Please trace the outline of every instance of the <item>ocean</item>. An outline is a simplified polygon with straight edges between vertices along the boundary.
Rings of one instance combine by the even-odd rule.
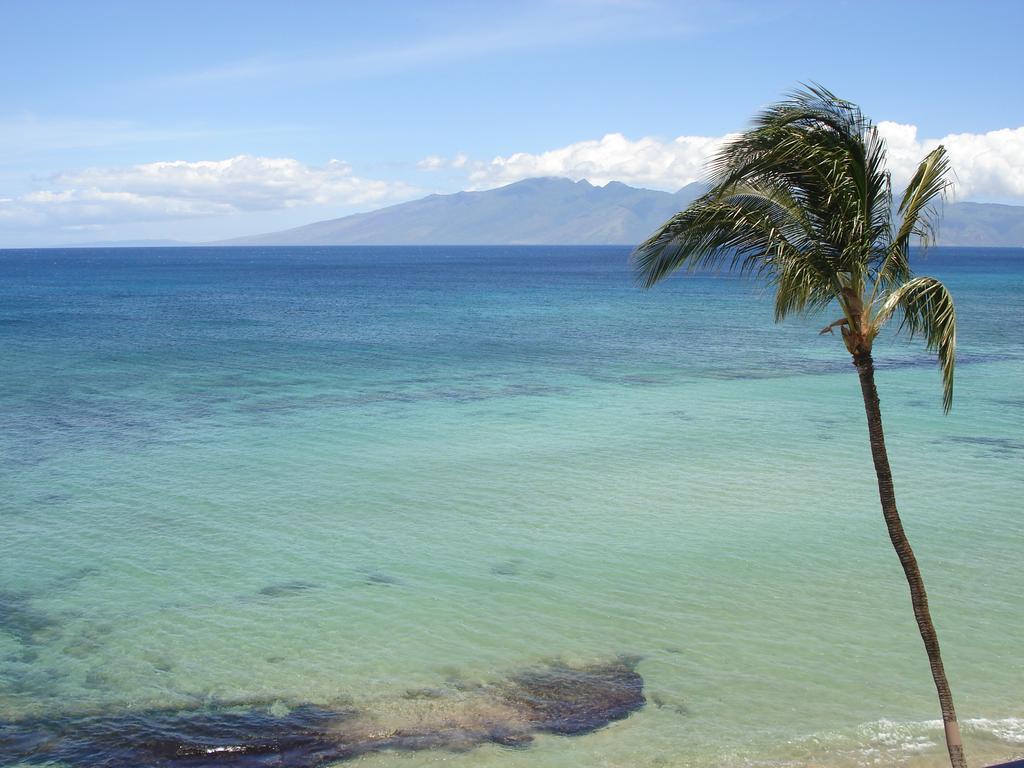
[[[53,752],[51,763],[127,765],[133,739],[160,713],[256,712],[265,724],[297,712],[346,712],[366,733],[415,734],[447,727],[445,738],[393,743],[348,756],[367,768],[435,766],[498,768],[940,765],[945,761],[937,703],[903,577],[881,518],[857,376],[838,336],[817,335],[830,316],[773,323],[770,291],[758,284],[712,273],[677,277],[646,293],[633,285],[625,247],[8,249],[0,259],[0,765],[40,764],[52,735],[96,721],[114,724],[113,752]],[[943,416],[938,368],[921,343],[884,334],[875,345],[877,380],[900,510],[923,571],[972,766],[1024,756],[1024,534],[1020,519],[1024,494],[1024,249],[933,249],[915,270],[942,278],[956,297],[960,326],[954,409]],[[545,727],[515,745],[465,735],[478,698],[501,699],[523,670],[592,668],[614,660],[641,675],[646,703],[576,735]]]

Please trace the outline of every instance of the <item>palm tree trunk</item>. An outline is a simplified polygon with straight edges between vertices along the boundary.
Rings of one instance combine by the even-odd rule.
[[[896,505],[892,478],[884,440],[879,400],[874,381],[874,367],[870,353],[854,354],[854,364],[858,371],[866,412],[872,455],[876,472],[882,510],[892,544],[898,556],[907,580],[916,621],[927,653],[934,682],[937,691],[944,724],[946,741],[952,768],[966,768],[959,727],[949,686],[942,663],[937,635],[931,619],[924,583],[913,552],[904,530]]]

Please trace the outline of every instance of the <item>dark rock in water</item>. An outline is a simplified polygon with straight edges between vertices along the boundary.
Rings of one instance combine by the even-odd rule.
[[[1024,451],[1024,442],[1001,437],[970,436],[954,435],[946,438],[951,442],[974,446],[991,455],[1009,455],[1015,452]]]
[[[478,691],[484,688],[484,683],[479,679],[467,676],[459,668],[452,666],[447,666],[439,670],[444,676],[444,682],[453,689],[464,693],[469,692]]]
[[[443,694],[402,699],[410,709],[396,718],[394,703],[388,710],[391,722],[350,708],[327,709],[303,704],[278,717],[268,708],[221,707],[179,712],[149,712],[0,724],[0,765],[60,763],[83,768],[206,768],[223,765],[238,768],[310,768],[384,750],[467,750],[488,742],[515,747],[526,746],[537,732],[571,735],[592,732],[644,706],[643,680],[635,670],[635,660],[623,659],[612,663],[579,668],[555,664],[528,670],[467,697],[448,698]]]
[[[0,631],[9,635],[23,645],[40,645],[55,639],[61,635],[61,623],[57,618],[32,606],[33,594],[26,591],[0,589]]]
[[[401,582],[397,577],[378,571],[367,571],[364,576],[364,583],[372,585],[396,585]]]
[[[403,698],[412,700],[433,699],[438,699],[444,696],[444,690],[437,688],[417,688],[413,689],[407,689],[402,695]]]
[[[537,731],[568,735],[586,733],[623,718],[644,705],[643,679],[635,670],[635,661],[621,660],[615,663],[588,667],[580,669],[564,666],[547,666],[513,676],[505,693],[506,700],[518,709],[524,711],[528,720]]]
[[[6,661],[22,664],[31,664],[37,661],[40,655],[38,650],[31,648],[25,648],[17,653],[5,657]]]
[[[260,589],[258,594],[269,597],[280,597],[289,596],[313,589],[319,588],[321,585],[314,583],[303,581],[292,581],[268,585]]]
[[[204,766],[295,766],[305,768],[350,757],[348,746],[328,738],[329,728],[344,719],[345,714],[303,705],[282,718],[258,711],[229,712],[204,710],[185,713],[146,713],[108,717],[89,717],[65,724],[38,722],[27,728],[0,727],[0,765],[21,761],[37,763],[55,762],[92,768],[197,768]]]
[[[654,693],[649,696],[649,700],[659,709],[666,709],[682,716],[686,716],[691,715],[686,703],[660,693]]]
[[[0,765],[14,765],[24,762],[46,762],[46,758],[33,759],[34,755],[44,753],[53,737],[51,733],[44,729],[20,723],[11,723],[0,721]]]
[[[87,672],[82,685],[87,689],[98,690],[114,688],[113,682],[108,674],[101,670],[93,670]]]
[[[100,574],[100,569],[93,567],[83,567],[62,575],[53,581],[53,589],[66,589],[75,587],[81,581]]]
[[[493,575],[508,576],[517,576],[522,573],[523,565],[523,561],[519,559],[513,559],[496,563],[491,567],[490,571]]]

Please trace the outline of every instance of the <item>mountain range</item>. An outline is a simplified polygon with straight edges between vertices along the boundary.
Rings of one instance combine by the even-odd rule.
[[[372,211],[313,223],[288,230],[221,241],[215,245],[496,245],[519,244],[637,244],[705,190],[701,183],[692,183],[673,193],[632,187],[616,181],[597,187],[584,180],[576,182],[563,178],[532,178],[491,190],[438,194]],[[938,241],[943,245],[1024,247],[1024,206],[964,202],[945,205]]]

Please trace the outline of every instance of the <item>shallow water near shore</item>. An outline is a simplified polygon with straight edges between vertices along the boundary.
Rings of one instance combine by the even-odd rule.
[[[401,723],[412,702],[487,687],[512,672],[556,661],[577,668],[635,656],[647,705],[587,735],[538,734],[526,747],[484,743],[466,751],[376,752],[356,758],[366,766],[771,766],[942,765],[943,747],[935,697],[901,573],[880,517],[857,377],[837,337],[818,337],[816,319],[773,325],[766,290],[725,276],[687,275],[644,294],[631,284],[626,248],[195,249],[0,251],[0,723],[241,705],[279,714],[301,706],[350,707]],[[1024,633],[1021,502],[1024,492],[1024,250],[936,249],[916,270],[945,279],[958,301],[960,354],[954,412],[943,417],[937,368],[921,346],[884,337],[876,347],[877,378],[900,509],[922,566],[972,765],[1024,756]]]

